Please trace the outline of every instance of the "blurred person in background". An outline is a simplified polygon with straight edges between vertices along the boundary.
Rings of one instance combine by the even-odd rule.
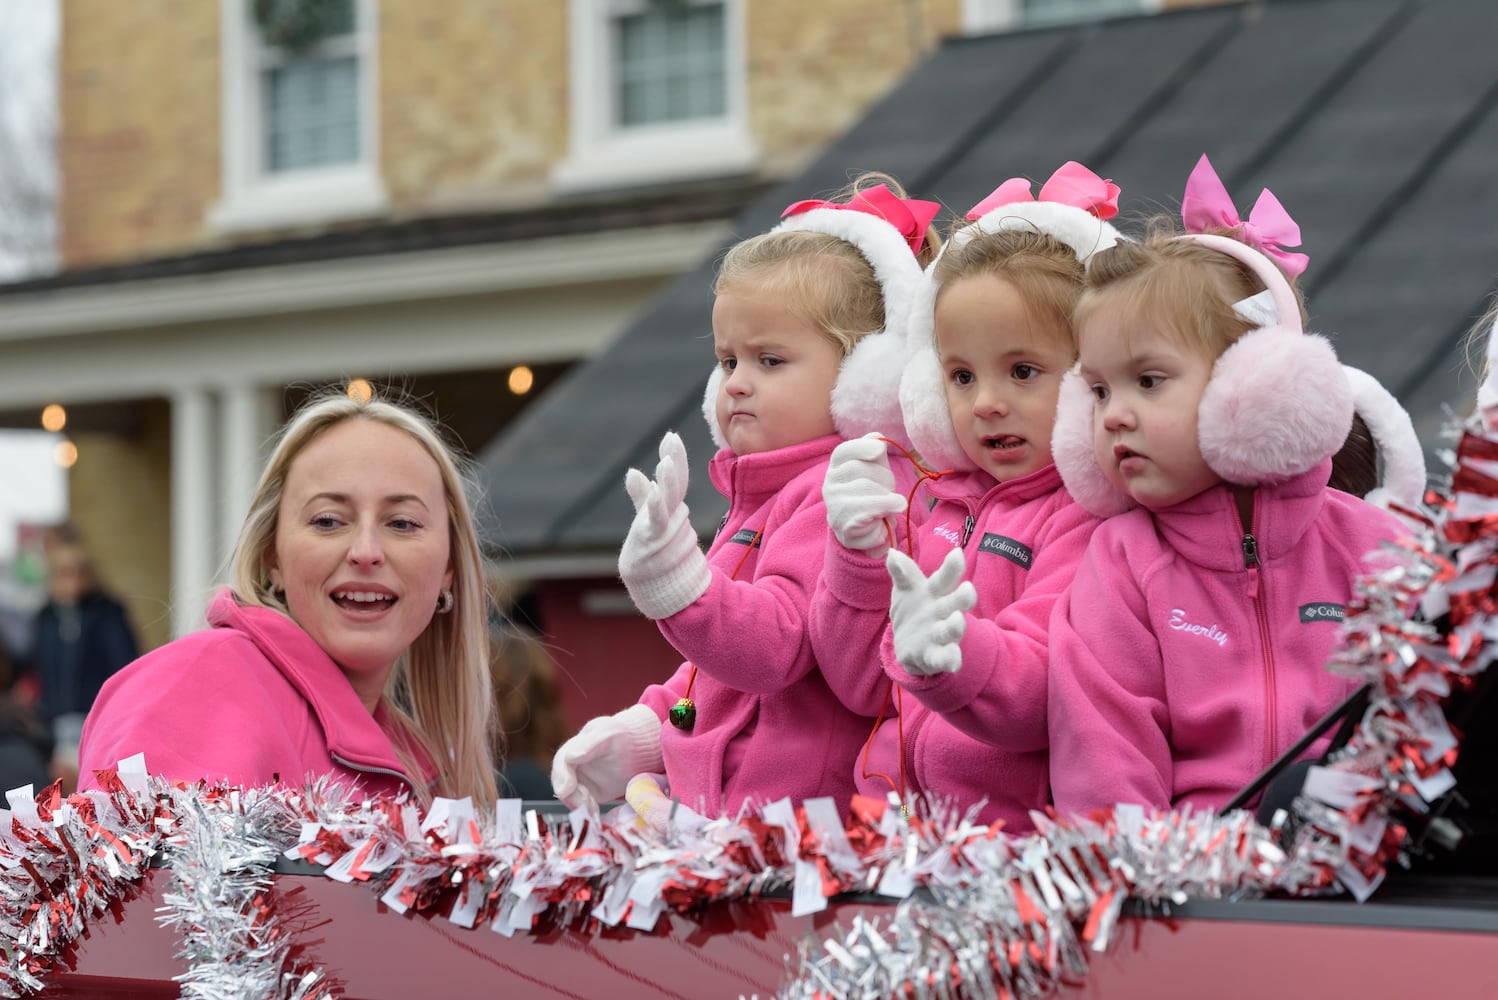
[[[532,618],[524,609],[497,594],[496,607],[511,607],[509,614],[500,616],[492,623],[490,635],[490,666],[500,725],[507,746],[498,775],[501,796],[529,800],[549,800],[555,798],[550,778],[552,756],[569,735],[561,711],[561,694],[556,664],[537,632],[524,623]]]
[[[35,615],[30,655],[23,669],[38,717],[55,740],[54,769],[64,778],[65,790],[71,791],[76,780],[77,748],[84,718],[106,680],[138,655],[137,641],[123,606],[101,587],[91,559],[75,533],[62,529],[47,550],[48,600]]]
[[[53,747],[52,738],[31,708],[16,699],[13,685],[17,675],[10,651],[0,643],[0,793],[30,784],[36,792],[54,780],[49,765]]]

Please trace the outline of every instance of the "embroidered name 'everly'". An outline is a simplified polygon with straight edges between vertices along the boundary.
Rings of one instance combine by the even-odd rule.
[[[1332,602],[1315,602],[1299,606],[1299,619],[1303,623],[1326,621],[1342,622],[1345,618],[1345,609],[1343,605]]]
[[[759,544],[756,540],[757,530],[750,528],[743,528],[736,532],[729,540],[729,544],[752,545],[757,548]]]
[[[980,543],[979,551],[1000,555],[1024,569],[1030,568],[1033,554],[1029,547],[1013,539],[994,533],[985,533]]]
[[[1195,624],[1187,620],[1183,609],[1172,609],[1169,625],[1173,629],[1196,635],[1200,635],[1216,643],[1220,646],[1225,646],[1228,636],[1214,623],[1210,625]]]

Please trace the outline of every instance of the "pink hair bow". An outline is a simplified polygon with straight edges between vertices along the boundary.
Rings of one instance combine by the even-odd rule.
[[[965,218],[975,221],[994,209],[1005,205],[1033,201],[1060,203],[1084,210],[1105,222],[1118,214],[1117,199],[1121,188],[1077,162],[1068,161],[1056,170],[1042,187],[1038,199],[1031,194],[1031,181],[1018,177],[1007,180],[969,211]]]
[[[1308,255],[1283,249],[1301,245],[1300,227],[1267,188],[1263,189],[1246,221],[1239,217],[1229,194],[1204,153],[1188,178],[1182,203],[1182,217],[1187,232],[1199,234],[1214,229],[1234,230],[1243,242],[1261,251],[1276,261],[1284,272],[1293,278],[1304,272],[1309,262]]]
[[[880,218],[895,227],[905,238],[913,253],[919,254],[928,228],[941,207],[939,202],[898,198],[884,183],[858,191],[847,203],[813,199],[798,201],[787,207],[781,214],[782,218],[821,208],[859,212]]]

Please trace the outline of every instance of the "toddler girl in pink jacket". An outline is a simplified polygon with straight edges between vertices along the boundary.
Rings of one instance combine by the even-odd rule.
[[[1121,245],[1094,258],[1075,318],[1079,349],[1078,374],[1068,376],[1059,408],[1056,455],[1064,479],[1078,501],[1105,516],[1052,622],[1049,724],[1055,808],[1063,814],[1128,802],[1152,807],[1220,807],[1350,692],[1352,681],[1323,669],[1365,556],[1398,533],[1386,512],[1327,485],[1332,457],[1347,436],[1354,412],[1354,392],[1328,341],[1302,331],[1300,304],[1289,282],[1307,260],[1276,245],[1299,243],[1299,230],[1267,190],[1243,223],[1204,156],[1188,182],[1183,208],[1188,236],[1155,235],[1141,244]]]
[[[620,554],[620,574],[636,605],[687,660],[668,682],[647,688],[639,703],[617,714],[590,720],[554,757],[553,782],[558,797],[571,804],[618,798],[634,775],[664,772],[668,795],[701,814],[735,813],[746,803],[831,795],[845,811],[852,793],[851,764],[869,723],[837,702],[819,671],[807,633],[808,606],[821,568],[827,522],[820,491],[827,460],[844,433],[861,433],[894,420],[903,338],[899,326],[921,277],[921,260],[937,203],[905,200],[883,184],[858,189],[848,201],[795,203],[775,230],[735,245],[724,258],[715,287],[713,338],[717,361],[703,409],[719,449],[708,470],[714,484],[730,500],[728,513],[704,557],[683,501],[687,484],[686,453],[678,436],[666,433],[653,480],[631,468],[625,482],[637,513]]]
[[[931,267],[908,331],[914,347],[900,390],[905,429],[927,465],[948,472],[924,484],[921,517],[909,540],[914,559],[902,552],[903,531],[891,550],[885,517],[903,525],[904,502],[877,436],[851,440],[835,449],[823,489],[832,531],[813,609],[813,645],[830,686],[853,710],[882,718],[854,768],[859,791],[881,797],[893,790],[905,801],[950,804],[1017,833],[1031,828],[1030,811],[1048,804],[1046,729],[1047,626],[1052,606],[1069,582],[1097,519],[1071,500],[1052,461],[1051,438],[1060,381],[1076,358],[1069,316],[1083,288],[1084,263],[1093,252],[1114,244],[1117,187],[1076,163],[1067,163],[1032,198],[1028,180],[1010,180],[972,210]]]

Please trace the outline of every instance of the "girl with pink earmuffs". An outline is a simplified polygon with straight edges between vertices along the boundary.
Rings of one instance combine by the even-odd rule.
[[[1073,496],[1105,519],[1052,618],[1049,703],[1050,771],[1056,809],[1064,815],[1125,802],[1161,807],[1220,807],[1351,691],[1352,681],[1324,668],[1364,558],[1400,533],[1387,512],[1327,485],[1332,461],[1354,421],[1355,391],[1328,341],[1302,330],[1302,307],[1289,280],[1305,269],[1306,257],[1282,249],[1299,243],[1299,229],[1267,190],[1245,222],[1203,156],[1189,179],[1183,204],[1186,235],[1159,233],[1094,256],[1075,318],[1080,360],[1061,391],[1055,444],[1057,464]]]
[[[669,680],[646,689],[635,706],[591,720],[554,755],[552,783],[559,798],[573,806],[625,797],[640,818],[650,823],[667,795],[702,815],[736,814],[745,803],[829,796],[845,811],[852,796],[851,762],[869,724],[833,697],[818,668],[808,636],[808,606],[821,569],[827,521],[820,490],[828,457],[842,438],[898,423],[897,387],[904,347],[903,323],[936,238],[929,225],[940,205],[906,198],[881,175],[865,175],[837,200],[795,202],[774,229],[734,244],[722,261],[714,289],[713,344],[717,362],[708,382],[703,411],[718,449],[707,472],[729,502],[728,512],[704,555],[684,503],[688,477],[686,450],[676,433],[664,435],[653,479],[631,468],[625,484],[637,512],[619,556],[619,573],[637,607],[686,660]]]
[[[1057,170],[1034,199],[1029,180],[1011,179],[971,210],[928,271],[907,328],[912,352],[899,383],[902,422],[923,463],[941,474],[924,482],[908,535],[905,492],[887,459],[886,445],[877,434],[846,442],[834,450],[823,488],[831,534],[812,610],[812,640],[824,677],[847,706],[878,719],[855,765],[853,777],[861,793],[882,797],[892,792],[920,808],[951,806],[1016,833],[1031,829],[1030,812],[1048,804],[1046,737],[1047,627],[1052,606],[1064,590],[1098,520],[1069,497],[1052,460],[1051,439],[1061,378],[1076,360],[1070,314],[1082,289],[1088,256],[1119,239],[1108,220],[1117,212],[1118,187],[1074,161]]]

